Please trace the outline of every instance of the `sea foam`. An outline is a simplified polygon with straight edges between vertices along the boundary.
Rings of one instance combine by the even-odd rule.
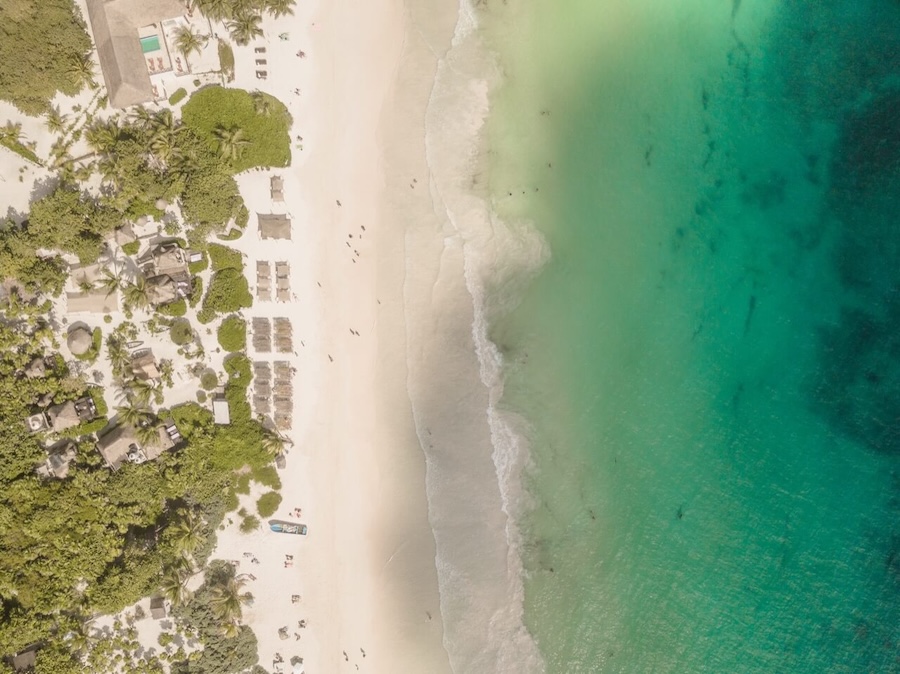
[[[410,391],[416,427],[426,457],[429,516],[435,537],[445,645],[455,673],[502,672],[538,673],[545,670],[538,648],[524,624],[524,590],[519,521],[529,502],[521,478],[528,465],[527,421],[502,407],[504,358],[489,336],[490,318],[506,313],[515,303],[522,285],[546,262],[549,252],[538,232],[527,224],[503,222],[493,211],[487,188],[485,123],[492,89],[502,84],[497,64],[479,41],[476,9],[466,0],[462,1],[451,48],[440,60],[426,115],[426,153],[431,176],[429,189],[442,226],[446,259],[461,259],[462,279],[471,325],[469,358],[477,375],[454,384],[471,390],[456,394],[462,401],[448,411],[449,399],[440,411]],[[492,470],[477,472],[478,463],[489,455]],[[435,437],[438,427],[446,437]]]

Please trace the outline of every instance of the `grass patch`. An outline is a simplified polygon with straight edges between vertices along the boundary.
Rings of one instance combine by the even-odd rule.
[[[262,517],[270,517],[276,512],[282,501],[282,498],[280,494],[274,491],[271,491],[264,494],[258,499],[256,504],[258,514]]]
[[[219,39],[217,47],[221,71],[229,82],[234,80],[235,60],[233,49],[227,41]]]
[[[0,145],[4,146],[27,160],[38,165],[43,165],[43,163],[32,150],[20,142],[11,138],[0,137]]]
[[[243,90],[211,86],[196,92],[182,109],[182,118],[185,126],[193,130],[217,152],[219,147],[214,133],[217,128],[237,128],[243,130],[243,137],[248,143],[237,158],[232,161],[231,168],[236,173],[255,167],[283,167],[289,165],[291,156],[289,130],[291,118],[285,105],[275,98],[266,94],[259,94],[257,98]]]
[[[179,88],[169,97],[168,101],[170,105],[175,105],[184,99],[187,95],[187,91],[183,88]]]
[[[188,301],[191,308],[195,307],[200,301],[203,296],[203,279],[198,276],[192,276],[192,291]]]
[[[226,317],[220,325],[217,332],[217,339],[222,348],[229,352],[234,352],[243,351],[246,347],[246,323],[241,317],[234,315]]]
[[[220,271],[224,269],[232,269],[243,270],[243,262],[241,253],[235,249],[213,243],[209,245],[207,251],[212,267],[212,271]]]

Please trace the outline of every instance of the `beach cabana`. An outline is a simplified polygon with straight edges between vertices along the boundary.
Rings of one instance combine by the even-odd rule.
[[[165,605],[165,601],[163,597],[152,597],[150,604],[150,614],[153,619],[158,620],[166,619],[167,614]]]
[[[266,239],[291,239],[291,222],[286,214],[265,214],[257,213],[259,238]]]
[[[272,202],[284,202],[283,183],[283,179],[279,176],[272,176],[270,180],[270,191]]]
[[[156,364],[155,356],[148,348],[134,354],[131,365],[133,374],[139,379],[144,381],[153,380],[160,380],[161,374]]]

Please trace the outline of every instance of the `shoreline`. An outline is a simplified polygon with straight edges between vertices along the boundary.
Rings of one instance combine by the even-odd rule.
[[[271,77],[260,88],[287,102],[295,121],[291,133],[304,136],[303,148],[284,172],[287,206],[295,225],[291,242],[258,242],[254,231],[235,242],[236,249],[268,248],[273,256],[290,254],[295,303],[272,308],[290,315],[296,336],[305,343],[290,360],[297,369],[293,440],[282,476],[284,501],[274,517],[282,517],[299,506],[310,529],[308,538],[272,537],[266,530],[242,536],[234,526],[221,533],[215,557],[240,560],[243,551],[253,551],[262,563],[255,568],[275,577],[249,585],[257,600],[244,614],[259,639],[260,664],[268,667],[277,652],[286,660],[301,654],[308,671],[451,672],[444,646],[434,546],[425,491],[425,463],[414,428],[407,385],[406,320],[414,319],[404,298],[405,267],[420,251],[408,248],[404,235],[417,206],[393,199],[406,187],[398,177],[412,170],[386,159],[392,148],[413,149],[408,161],[424,165],[424,116],[434,76],[434,61],[422,61],[420,50],[406,50],[422,27],[410,24],[410,9],[397,0],[383,0],[360,9],[343,3],[297,8],[296,15],[267,30],[271,72],[279,69],[277,33],[287,28],[304,33],[306,58],[290,75]],[[258,203],[271,171],[238,177],[250,211],[268,208]],[[278,639],[281,625],[292,626],[300,618],[309,623],[299,641]],[[249,72],[243,77],[239,67],[234,87],[253,88]],[[434,40],[449,39],[451,30],[434,27]],[[293,71],[294,35],[286,59]],[[293,555],[293,567],[282,566],[283,555]],[[298,605],[291,604],[292,594],[302,595]],[[455,20],[455,2],[446,14]]]

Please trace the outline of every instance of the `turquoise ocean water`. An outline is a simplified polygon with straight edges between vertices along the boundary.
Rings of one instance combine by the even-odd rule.
[[[523,0],[482,6],[482,29],[501,59],[506,84],[494,94],[489,130],[492,192],[501,217],[530,220],[542,233],[553,255],[514,311],[493,324],[492,339],[504,352],[507,371],[504,405],[529,419],[532,463],[524,483],[534,502],[520,524],[524,539],[525,619],[550,673],[900,673],[900,2],[890,0]]]

